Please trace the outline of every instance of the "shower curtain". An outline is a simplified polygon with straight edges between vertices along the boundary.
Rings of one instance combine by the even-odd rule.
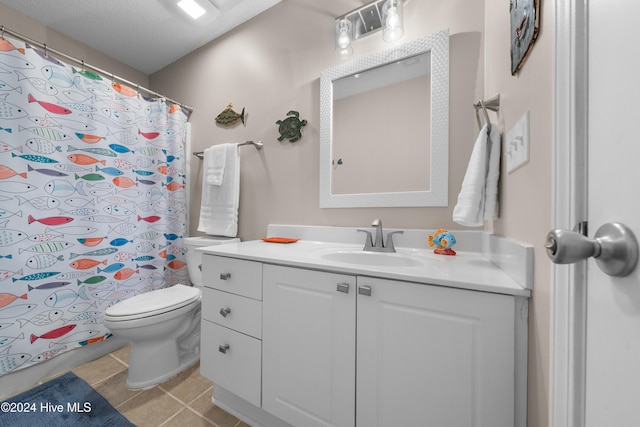
[[[187,277],[182,240],[186,222],[186,189],[185,154],[187,117],[179,106],[141,96],[136,90],[86,70],[66,64],[21,42],[6,37],[0,40],[0,376],[49,359],[64,352],[107,339],[111,336],[102,321],[105,310],[113,304],[139,294],[185,281]]]

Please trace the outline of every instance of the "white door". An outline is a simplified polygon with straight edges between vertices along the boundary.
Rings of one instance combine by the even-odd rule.
[[[640,62],[639,38],[635,36],[640,15],[640,2],[636,0],[558,0],[556,35],[558,50],[556,57],[558,72],[556,76],[556,121],[560,131],[556,130],[556,157],[560,162],[556,168],[556,193],[567,196],[568,203],[556,196],[556,222],[568,227],[567,218],[588,220],[590,238],[604,223],[617,222],[627,225],[636,236],[640,237]],[[640,267],[622,279],[604,274],[594,260],[586,261],[586,273],[583,277],[584,263],[578,263],[569,270],[555,269],[555,314],[553,427],[640,426]],[[568,169],[581,169],[580,153],[585,137],[588,142],[587,185],[578,172],[572,176]],[[581,194],[586,185],[587,203]],[[571,190],[562,187],[562,182],[570,184]],[[588,36],[583,38],[585,26]],[[575,122],[567,127],[564,122]]]
[[[588,137],[589,142],[588,181],[588,219],[591,236],[604,223],[616,221],[626,225],[640,238],[640,48],[637,34],[640,5],[639,0],[590,0],[588,15],[589,68]],[[586,386],[585,427],[616,426],[640,426],[640,268],[625,278],[616,278],[604,274],[592,260],[587,266]]]

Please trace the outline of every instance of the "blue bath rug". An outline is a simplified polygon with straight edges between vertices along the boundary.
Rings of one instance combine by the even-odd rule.
[[[0,403],[0,426],[21,427],[54,427],[111,426],[116,427],[135,426],[123,416],[103,397],[84,381],[70,372],[8,399]]]

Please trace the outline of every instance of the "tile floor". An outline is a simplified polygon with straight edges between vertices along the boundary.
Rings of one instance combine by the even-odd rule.
[[[212,404],[212,382],[199,375],[199,363],[162,384],[151,389],[142,391],[127,389],[125,384],[129,357],[129,347],[127,346],[114,352],[75,368],[71,371],[89,384],[114,406],[117,410],[138,427],[181,427],[185,426],[196,427],[203,426],[212,427],[249,427],[245,423]]]

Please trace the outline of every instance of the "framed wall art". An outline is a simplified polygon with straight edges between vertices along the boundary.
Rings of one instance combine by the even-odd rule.
[[[540,0],[510,0],[510,11],[511,33],[510,39],[511,59],[511,73],[514,75],[519,72],[531,50],[539,32],[540,22]]]

